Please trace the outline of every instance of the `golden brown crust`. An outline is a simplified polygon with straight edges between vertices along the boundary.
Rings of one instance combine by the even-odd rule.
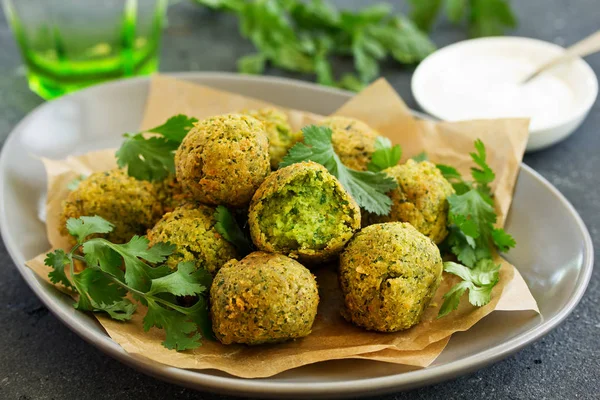
[[[161,219],[148,233],[150,247],[160,242],[176,245],[175,251],[167,258],[166,263],[169,267],[174,269],[181,262],[193,262],[199,267],[204,268],[213,275],[229,260],[237,258],[237,253],[234,247],[218,233],[215,227],[216,221],[214,216],[215,208],[199,204],[189,204],[180,207],[164,215]]]
[[[198,122],[185,137],[175,155],[177,180],[191,193],[196,200],[206,204],[217,205],[221,204],[236,207],[242,207],[247,205],[255,191],[270,171],[269,154],[268,150],[269,146],[263,123],[247,115],[228,114],[214,117]]]
[[[95,172],[79,183],[78,187],[70,193],[63,202],[63,208],[60,220],[60,233],[65,236],[69,235],[66,229],[66,221],[70,218],[78,218],[82,216],[91,216],[98,215],[115,225],[112,232],[102,236],[115,243],[125,243],[135,235],[144,235],[147,229],[153,226],[163,213],[163,209],[158,197],[155,185],[150,182],[136,179],[127,175],[126,171],[119,169],[109,171]]]
[[[428,238],[420,233],[409,224],[393,222],[368,226],[355,235],[340,256],[340,284],[344,295],[345,307],[344,317],[353,323],[369,330],[384,332],[393,332],[410,328],[418,323],[440,284],[442,273],[442,260],[437,246]]]
[[[213,281],[210,293],[213,330],[217,338],[224,344],[239,343],[251,344],[272,343],[300,338],[309,335],[317,312],[319,298],[316,280],[309,270],[296,261],[282,255],[259,252],[253,252],[240,261],[233,260],[222,267]]]
[[[386,216],[372,216],[371,220],[375,222],[390,222],[397,221],[410,223],[420,232],[431,238],[436,243],[441,243],[447,235],[447,225],[448,203],[447,198],[454,193],[453,187],[443,176],[433,163],[427,161],[419,162],[409,160],[404,164],[387,169],[383,171],[395,179],[398,184],[397,188],[388,193],[392,200],[392,206],[390,214]]]
[[[321,125],[326,126],[332,129],[332,143],[335,151],[338,155],[343,164],[352,169],[366,171],[367,167],[371,160],[372,155],[375,150],[375,144],[376,138],[381,135],[362,121],[350,118],[339,116],[333,116],[322,121]]]

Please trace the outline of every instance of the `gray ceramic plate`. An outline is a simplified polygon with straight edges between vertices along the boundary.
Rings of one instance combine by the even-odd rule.
[[[291,370],[271,378],[250,380],[240,379],[212,370],[195,371],[178,369],[130,356],[108,337],[93,318],[72,308],[70,299],[43,282],[24,266],[24,261],[48,249],[43,218],[46,185],[44,168],[37,157],[62,158],[66,156],[118,145],[122,132],[135,131],[140,122],[148,88],[148,78],[136,78],[90,88],[42,105],[23,120],[14,130],[5,143],[0,160],[0,223],[3,239],[17,267],[29,285],[50,310],[76,333],[108,354],[148,374],[182,385],[224,393],[278,397],[311,397],[356,396],[401,390],[434,383],[469,372],[501,359],[539,338],[556,326],[572,311],[585,291],[593,267],[593,247],[588,231],[575,210],[553,186],[529,167],[522,165],[507,228],[519,244],[510,256],[510,261],[519,268],[539,304],[541,315],[525,312],[495,312],[466,332],[454,335],[447,348],[428,369],[412,370],[390,364],[356,360],[345,360],[321,363]],[[198,83],[266,100],[280,105],[327,115],[349,99],[349,93],[290,80],[219,74],[187,73],[176,76]]]

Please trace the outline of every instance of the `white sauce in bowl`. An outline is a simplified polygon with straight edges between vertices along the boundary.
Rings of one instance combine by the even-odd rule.
[[[507,53],[498,55],[463,54],[463,57],[446,60],[443,71],[424,80],[422,90],[431,94],[428,99],[428,106],[436,111],[437,116],[446,120],[463,120],[485,118],[524,117],[531,118],[530,129],[533,131],[560,123],[571,113],[576,105],[576,96],[572,89],[564,80],[550,73],[543,73],[526,84],[518,83],[538,66],[522,57],[512,57]]]

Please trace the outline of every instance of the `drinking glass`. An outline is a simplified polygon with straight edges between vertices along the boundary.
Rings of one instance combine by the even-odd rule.
[[[26,64],[28,81],[31,89],[45,99],[50,99],[75,90],[107,80],[129,76],[149,74],[157,69],[159,44],[168,0],[3,0],[4,10]]]

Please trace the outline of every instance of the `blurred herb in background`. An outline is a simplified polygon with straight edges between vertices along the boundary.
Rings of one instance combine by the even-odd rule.
[[[389,57],[403,64],[418,63],[435,49],[435,44],[409,20],[403,16],[393,14],[391,6],[387,4],[374,5],[358,11],[339,11],[324,0],[305,2],[297,0],[195,0],[195,2],[215,10],[232,12],[239,18],[241,34],[252,41],[258,52],[241,58],[238,62],[238,68],[242,73],[261,74],[268,63],[276,67],[295,72],[315,74],[318,82],[325,85],[341,87],[352,90],[358,90],[379,76],[379,64]],[[331,59],[338,56],[349,56],[353,58],[355,72],[338,78],[332,72]]]
[[[418,27],[424,31],[428,32],[438,17],[439,14],[443,7],[446,16],[453,24],[462,24],[466,22],[469,35],[473,37],[503,35],[507,29],[515,28],[517,24],[517,20],[510,6],[509,0],[409,0],[411,4],[411,17]]]
[[[318,83],[357,91],[379,76],[381,62],[390,58],[401,64],[413,64],[419,62],[437,48],[424,32],[430,29],[443,5],[449,20],[458,24],[466,19],[471,36],[501,35],[505,29],[517,25],[507,0],[409,0],[412,7],[411,16],[414,22],[402,15],[392,13],[392,6],[384,3],[367,7],[357,11],[339,10],[324,0],[192,0],[197,3],[215,10],[233,13],[239,18],[241,34],[253,43],[258,52],[238,59],[238,68],[241,73],[262,74],[267,64],[289,71],[314,74]],[[337,57],[352,57],[355,71],[337,78],[332,70],[331,60]]]

